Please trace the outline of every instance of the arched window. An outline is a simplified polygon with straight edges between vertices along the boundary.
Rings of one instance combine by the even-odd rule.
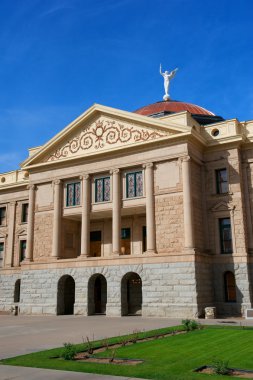
[[[19,279],[15,282],[14,293],[14,302],[16,303],[20,302],[20,290],[21,280]]]
[[[226,271],[224,275],[224,281],[225,297],[225,301],[228,302],[236,302],[236,286],[235,277],[233,273],[229,271]]]

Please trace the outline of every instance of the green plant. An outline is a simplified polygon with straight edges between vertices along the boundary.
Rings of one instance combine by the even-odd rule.
[[[127,336],[122,336],[120,339],[120,343],[122,347],[126,346],[129,342],[129,337]]]
[[[107,352],[109,349],[109,343],[108,338],[104,338],[101,343],[102,343],[102,345],[106,350]]]
[[[115,358],[116,353],[116,349],[114,349],[113,351],[112,349],[112,354],[110,360],[109,358],[109,362],[113,362]]]
[[[77,352],[76,347],[76,346],[70,343],[64,343],[64,347],[61,357],[65,359],[66,360],[73,360]]]
[[[89,339],[87,335],[86,339],[87,339],[88,350],[87,350],[90,355],[94,354],[93,353],[93,348],[92,344]]]
[[[191,331],[195,330],[199,328],[199,323],[197,321],[189,319],[184,319],[186,320],[182,320],[182,324],[185,330],[187,331]]]
[[[140,331],[138,330],[134,330],[131,336],[130,342],[131,341],[133,343],[137,343],[137,342],[139,338]]]
[[[228,361],[226,360],[218,359],[214,359],[212,363],[211,362],[211,367],[213,370],[215,374],[222,375],[226,375],[230,374],[231,371],[228,366]]]

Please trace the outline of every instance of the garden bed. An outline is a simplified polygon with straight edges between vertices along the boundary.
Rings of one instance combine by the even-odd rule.
[[[238,369],[234,368],[230,368],[228,373],[227,376],[235,377],[252,379],[253,377],[253,371],[247,370]],[[195,372],[212,375],[216,374],[214,370],[211,366],[207,366],[205,365],[195,370]]]

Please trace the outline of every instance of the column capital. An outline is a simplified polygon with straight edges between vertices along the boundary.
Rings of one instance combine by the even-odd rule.
[[[53,185],[60,185],[61,184],[61,180],[59,179],[54,180],[52,181]]]
[[[116,168],[111,170],[110,169],[110,174],[115,174],[113,175],[118,174],[120,173],[120,169]]]
[[[27,186],[27,190],[35,190],[36,189],[36,185],[34,184],[30,184],[28,185]]]
[[[142,167],[147,169],[148,168],[153,168],[154,164],[152,163],[146,163],[142,165]]]
[[[79,179],[83,180],[87,180],[91,177],[90,176],[89,174],[82,174],[84,175],[81,175],[80,174]]]
[[[188,155],[184,155],[186,156],[180,157],[180,160],[183,162],[189,162],[191,159],[192,158]]]

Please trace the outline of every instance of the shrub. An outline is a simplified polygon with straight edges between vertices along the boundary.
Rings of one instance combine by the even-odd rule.
[[[64,343],[64,347],[61,357],[65,359],[66,360],[73,360],[77,352],[75,345],[74,345],[70,343]]]
[[[183,325],[185,330],[188,331],[192,331],[198,329],[200,325],[199,324],[197,321],[188,319],[184,319],[186,320],[182,320],[182,325]]]
[[[214,359],[211,365],[211,367],[213,370],[215,374],[222,375],[226,375],[230,374],[231,371],[228,366],[228,362],[227,360],[215,359]]]

